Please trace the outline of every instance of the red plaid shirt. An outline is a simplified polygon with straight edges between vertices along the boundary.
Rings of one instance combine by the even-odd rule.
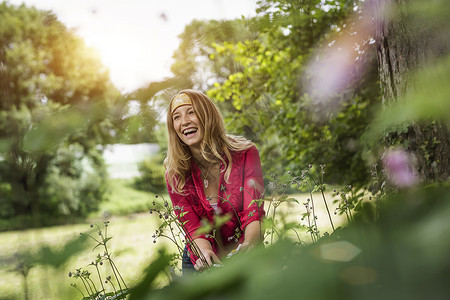
[[[168,183],[168,190],[174,208],[182,223],[186,221],[185,227],[190,236],[194,239],[200,237],[210,241],[214,252],[220,257],[226,254],[244,240],[244,232],[247,225],[253,221],[260,220],[265,214],[263,202],[259,204],[252,200],[260,200],[264,189],[264,185],[259,154],[255,146],[245,150],[237,152],[231,152],[232,160],[232,167],[228,183],[224,180],[224,172],[220,173],[218,208],[216,212],[207,200],[204,192],[200,169],[192,159],[191,162],[191,170],[186,179],[184,190],[186,195],[174,193]],[[215,239],[203,234],[198,234],[197,231],[206,221],[213,225],[215,217],[227,215],[231,218],[215,232]],[[198,258],[191,253],[190,259],[194,264]],[[180,217],[181,211],[188,212]],[[225,169],[221,162],[220,169]]]

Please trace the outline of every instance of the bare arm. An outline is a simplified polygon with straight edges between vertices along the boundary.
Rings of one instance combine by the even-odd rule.
[[[264,188],[264,184],[259,154],[256,148],[252,147],[246,152],[245,161],[244,186],[243,199],[243,211],[240,213],[241,223],[244,227],[244,241],[240,247],[246,250],[253,248],[257,244],[262,241],[263,234],[261,232],[261,220],[265,214],[264,207],[264,203],[261,199]]]
[[[261,222],[259,221],[253,221],[247,225],[245,229],[244,236],[244,241],[242,244],[241,248],[243,248],[243,250],[247,250],[251,249],[256,245],[262,241],[261,226]]]

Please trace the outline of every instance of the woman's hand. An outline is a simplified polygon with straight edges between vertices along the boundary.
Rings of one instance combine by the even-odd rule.
[[[209,249],[204,249],[206,250],[201,250],[206,262],[201,259],[202,258],[197,259],[196,264],[195,262],[194,268],[198,271],[200,271],[214,264],[222,264],[222,262],[220,260],[213,251]]]
[[[194,241],[197,246],[201,252],[205,260],[202,260],[200,257],[195,263],[194,268],[198,271],[200,271],[216,263],[217,264],[223,264],[220,260],[216,255],[212,249],[212,247],[209,241],[205,239],[201,238],[198,238],[194,240]]]

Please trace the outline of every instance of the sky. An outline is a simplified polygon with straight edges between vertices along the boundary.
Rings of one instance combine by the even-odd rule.
[[[109,68],[111,80],[122,92],[129,92],[150,82],[160,80],[171,75],[170,68],[173,53],[178,46],[180,41],[177,36],[183,32],[185,25],[189,24],[193,19],[203,20],[212,19],[234,19],[242,16],[249,17],[256,16],[257,0],[110,0],[7,0],[9,4],[19,5],[23,3],[27,6],[33,6],[40,10],[52,10],[62,22],[68,27],[76,30],[76,34],[82,38],[88,46],[93,47],[99,54],[104,65]]]

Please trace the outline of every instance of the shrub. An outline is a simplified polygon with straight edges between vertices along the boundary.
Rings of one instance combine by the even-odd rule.
[[[140,190],[149,191],[155,193],[161,193],[166,190],[165,175],[165,170],[162,164],[163,163],[156,159],[147,159],[142,162],[138,166],[141,176],[136,178],[134,182],[134,187]]]
[[[0,224],[0,231],[22,229],[34,227],[48,226],[73,222],[87,216],[98,209],[101,202],[105,199],[107,186],[106,169],[98,151],[90,151],[88,155],[84,154],[80,145],[73,145],[69,147],[63,146],[56,151],[54,158],[49,161],[45,174],[45,178],[41,180],[34,197],[31,193],[20,195],[13,194],[10,183],[0,183],[0,196],[2,200],[0,204],[0,216],[2,220]],[[34,204],[34,209],[28,209]],[[28,204],[28,200],[34,202]]]
[[[105,198],[106,186],[106,170],[102,160],[98,160],[98,155],[91,151],[87,160],[80,160],[81,151],[81,147],[70,147],[59,150],[56,160],[52,161],[46,178],[43,185],[40,189],[40,195],[43,200],[42,204],[46,211],[55,216],[66,215],[73,215],[83,217],[98,209],[100,202]]]

